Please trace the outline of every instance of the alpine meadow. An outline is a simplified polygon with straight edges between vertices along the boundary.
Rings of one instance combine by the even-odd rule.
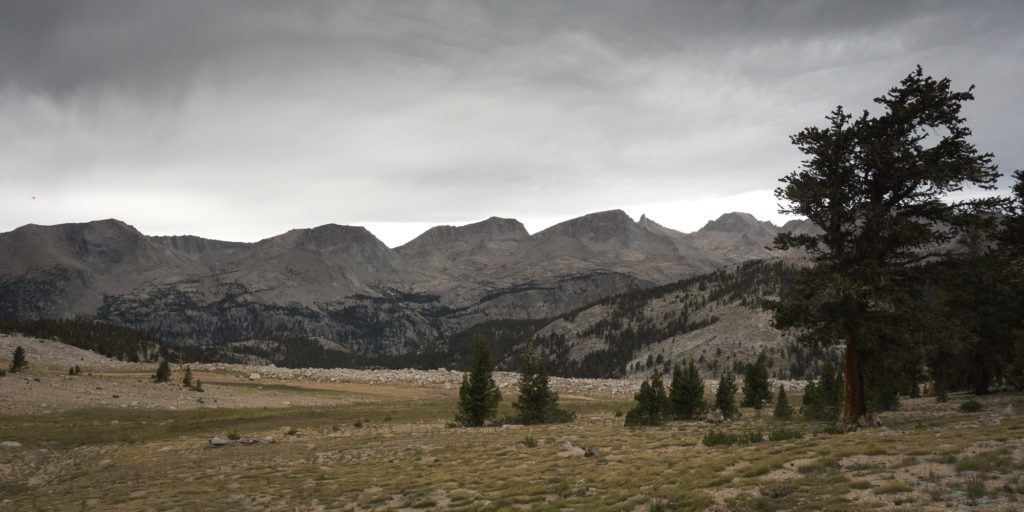
[[[1017,102],[1024,7],[1002,0],[989,4],[784,2],[578,4],[459,2],[254,4],[229,0],[221,3],[15,4],[0,7],[0,168],[5,168],[0,247],[0,511],[218,511],[697,511],[1024,510],[1024,169]]]

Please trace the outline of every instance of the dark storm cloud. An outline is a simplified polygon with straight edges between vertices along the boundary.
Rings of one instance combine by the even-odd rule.
[[[978,100],[966,110],[981,150],[995,152],[1005,171],[1023,166],[1024,152],[1017,141],[1023,123],[1005,113],[1017,100],[1022,73],[1024,2],[886,2],[756,1],[693,2],[545,1],[274,2],[270,1],[37,1],[5,1],[0,8],[0,185],[5,189],[1,231],[26,223],[81,221],[101,216],[119,216],[146,231],[185,232],[246,240],[318,223],[461,222],[497,215],[554,220],[607,208],[677,212],[680,219],[654,218],[681,228],[685,215],[705,220],[722,212],[695,208],[749,207],[762,217],[775,209],[769,190],[799,161],[786,136],[821,120],[837,103],[859,110],[920,63],[931,74],[950,77],[958,90],[976,82]]]
[[[362,58],[405,59],[460,65],[502,46],[512,46],[565,30],[588,34],[631,57],[757,45],[767,40],[808,42],[807,38],[841,39],[857,33],[883,33],[917,19],[933,17],[937,11],[958,22],[957,29],[968,34],[989,31],[999,25],[1015,27],[1016,16],[1006,16],[1005,10],[1021,11],[1017,2],[920,2],[725,1],[721,2],[420,2],[278,2],[178,0],[173,2],[118,0],[81,1],[18,0],[6,3],[0,23],[0,63],[7,72],[1,80],[29,89],[42,89],[58,96],[93,87],[122,87],[142,92],[176,87],[202,73],[244,65],[240,71],[257,75],[321,65],[367,65]],[[909,36],[930,45],[951,35],[942,27]],[[550,79],[578,79],[574,74],[550,75]]]

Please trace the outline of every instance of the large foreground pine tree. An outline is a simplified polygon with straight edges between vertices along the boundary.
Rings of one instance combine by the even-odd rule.
[[[873,100],[885,110],[876,117],[865,111],[856,118],[839,106],[828,116],[829,126],[806,128],[790,139],[807,156],[798,170],[780,179],[784,184],[775,194],[784,203],[780,211],[807,217],[822,230],[818,235],[781,234],[774,243],[779,249],[804,248],[816,263],[796,278],[801,297],[793,301],[771,304],[777,328],[796,328],[805,342],[828,344],[841,343],[845,348],[845,381],[843,416],[851,422],[866,414],[864,370],[888,355],[900,353],[921,340],[915,338],[926,325],[914,311],[914,296],[921,286],[921,262],[944,257],[946,244],[961,234],[971,219],[996,206],[998,199],[950,200],[949,194],[969,185],[990,189],[999,175],[990,154],[980,154],[968,139],[971,133],[960,114],[962,103],[974,99],[970,89],[960,92],[952,91],[948,79],[934,80],[919,67],[886,94]]]

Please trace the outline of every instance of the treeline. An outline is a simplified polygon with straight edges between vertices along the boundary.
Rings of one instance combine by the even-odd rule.
[[[0,318],[0,332],[11,334],[18,333],[32,337],[58,341],[65,344],[92,351],[104,356],[128,362],[152,362],[169,355],[168,348],[157,339],[149,334],[130,328],[107,323],[78,320],[52,319],[26,319]]]

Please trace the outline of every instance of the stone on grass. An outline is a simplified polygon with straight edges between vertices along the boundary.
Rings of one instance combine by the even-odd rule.
[[[235,445],[249,445],[258,443],[259,441],[255,439],[250,438],[246,438],[237,440],[223,439],[215,436],[209,442],[209,446],[214,448],[219,447]]]
[[[567,450],[569,455],[572,456],[582,457],[586,456],[586,451],[581,447],[575,446],[569,441],[564,441],[563,445]]]

